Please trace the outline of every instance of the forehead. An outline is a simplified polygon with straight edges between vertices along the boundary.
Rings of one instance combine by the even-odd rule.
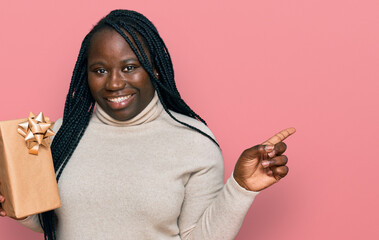
[[[116,53],[120,53],[121,51],[125,52],[136,57],[128,42],[115,30],[109,27],[101,29],[94,33],[90,40],[89,44],[88,57],[92,56],[97,53],[103,53],[101,54],[107,53],[111,55]],[[138,40],[142,46],[143,50],[147,57],[149,62],[151,61],[151,55],[144,38],[140,34],[136,32],[136,35]],[[122,29],[123,33],[127,36],[137,51],[141,56],[141,52],[138,48],[135,42],[129,33]]]
[[[90,40],[89,49],[89,57],[97,54],[108,55],[116,55],[122,52],[135,55],[128,43],[119,33],[112,29],[108,28],[105,28],[100,30],[93,35]],[[132,42],[134,45],[134,43],[131,37],[128,33],[125,33],[129,38]]]

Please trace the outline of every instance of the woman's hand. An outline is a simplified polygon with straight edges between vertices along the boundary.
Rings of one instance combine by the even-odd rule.
[[[252,191],[260,191],[268,187],[277,182],[282,178],[286,176],[289,170],[286,164],[288,160],[286,156],[282,155],[285,151],[287,147],[285,143],[281,142],[286,138],[296,132],[295,128],[287,128],[274,136],[260,145],[255,146],[245,150],[241,155],[236,164],[233,175],[238,184],[247,190]]]

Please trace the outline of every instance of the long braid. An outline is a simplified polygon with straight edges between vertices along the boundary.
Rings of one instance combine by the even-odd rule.
[[[70,87],[66,99],[62,125],[55,137],[51,145],[51,149],[57,181],[58,182],[64,168],[77,146],[88,124],[94,108],[95,102],[91,95],[88,85],[87,78],[87,60],[85,56],[89,43],[88,44],[89,38],[84,38],[81,49],[79,53],[78,59],[74,69]],[[44,240],[56,240],[55,231],[55,216],[54,211],[48,211],[39,215],[39,220],[44,231]]]
[[[177,112],[196,119],[202,122],[206,125],[206,122],[187,105],[180,95],[175,84],[173,67],[170,55],[166,46],[154,25],[145,17],[141,14],[134,11],[124,10],[114,10],[96,24],[83,40],[74,69],[70,85],[65,104],[62,124],[53,141],[51,147],[57,181],[58,182],[65,167],[79,143],[88,125],[95,106],[95,101],[92,96],[88,85],[87,60],[91,37],[97,32],[105,28],[110,28],[116,31],[127,41],[143,67],[149,75],[153,86],[155,89],[163,107],[170,117],[179,123],[202,134],[218,145],[218,143],[209,135],[197,128],[179,120],[173,116],[170,110]],[[39,220],[44,231],[44,240],[56,240],[55,229],[55,215],[53,210],[39,214]],[[154,73],[154,69],[160,74],[158,78]],[[126,34],[126,33],[132,38],[130,39]]]

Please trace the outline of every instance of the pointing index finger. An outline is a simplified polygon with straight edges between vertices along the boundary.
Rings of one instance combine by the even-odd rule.
[[[297,131],[296,130],[295,128],[288,128],[286,129],[285,129],[276,134],[272,137],[266,141],[261,144],[264,145],[274,145],[280,142],[281,142],[285,139]]]

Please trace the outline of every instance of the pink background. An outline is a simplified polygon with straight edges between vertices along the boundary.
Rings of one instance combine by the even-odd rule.
[[[379,175],[378,151],[379,93],[379,2],[351,0],[223,1],[168,1],[87,0],[83,1],[2,1],[0,9],[0,67],[1,71],[0,120],[21,118],[30,111],[43,111],[54,119],[61,117],[72,71],[81,41],[92,25],[111,10],[117,8],[133,9],[142,12],[156,24],[172,55],[178,87],[184,99],[206,120],[221,144],[225,160],[225,176],[229,177],[239,155],[244,148],[260,143],[281,129],[292,126],[297,128],[297,133],[287,140],[290,174],[281,182],[260,194],[249,211],[237,240],[260,239],[379,239],[378,221]],[[0,218],[0,239],[41,239],[41,235],[32,232],[10,219]]]

